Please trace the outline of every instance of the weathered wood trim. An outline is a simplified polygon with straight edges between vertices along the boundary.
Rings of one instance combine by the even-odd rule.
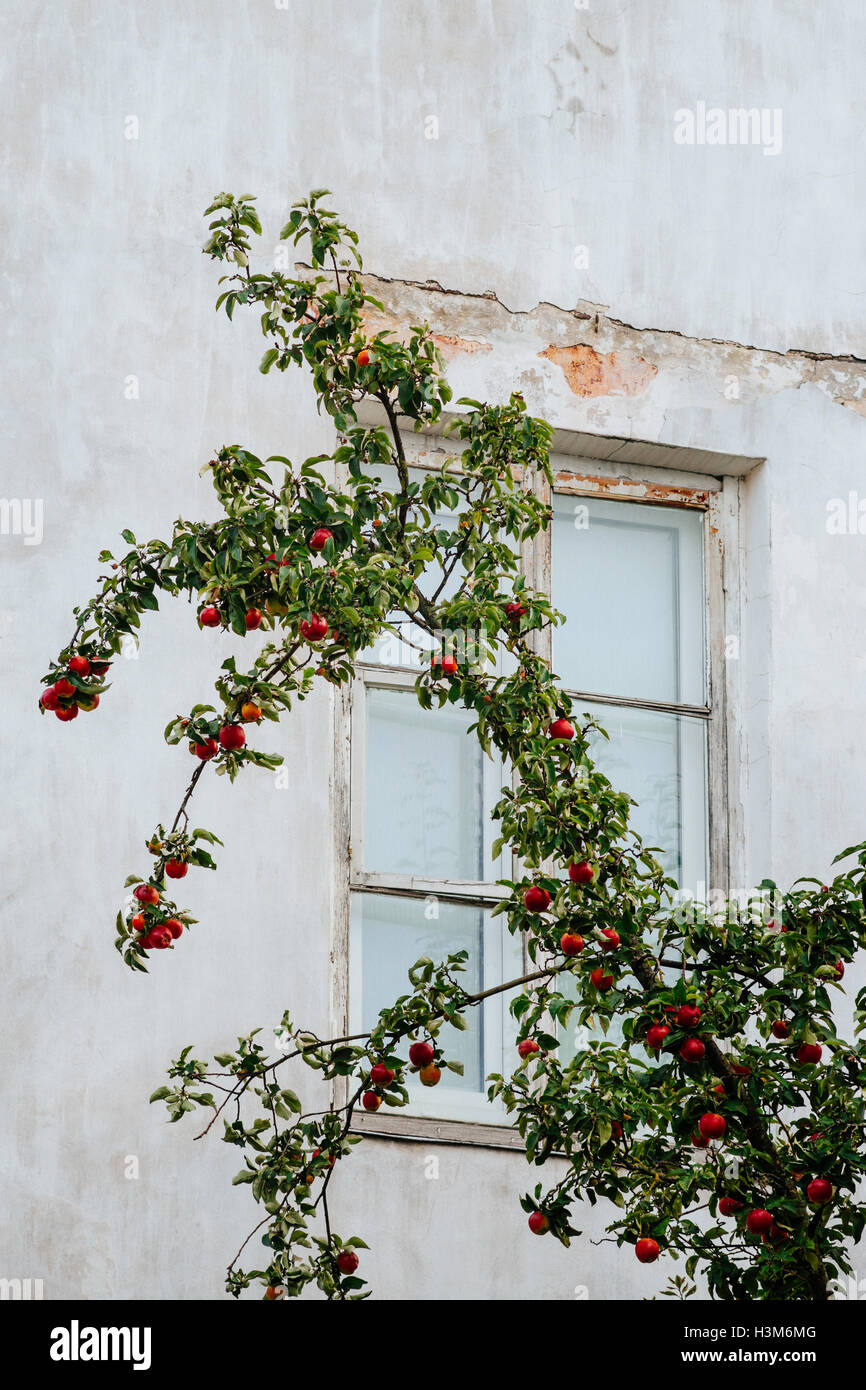
[[[524,1143],[513,1126],[444,1119],[435,1119],[403,1113],[382,1115],[378,1111],[375,1115],[357,1114],[353,1117],[352,1131],[368,1137],[383,1138],[408,1142],[447,1144],[501,1149],[524,1152]]]
[[[659,480],[651,482],[645,469],[643,479],[607,476],[600,473],[591,474],[559,470],[554,475],[554,490],[565,495],[584,496],[614,501],[640,502],[645,504],[706,510],[713,492],[713,488],[676,485]]]
[[[723,601],[721,620],[723,627],[722,658],[724,662],[723,677],[725,697],[725,725],[723,733],[725,764],[720,770],[726,778],[719,794],[724,793],[728,830],[727,884],[746,887],[744,823],[746,753],[743,732],[742,670],[743,666],[742,637],[744,626],[744,551],[740,520],[742,504],[743,482],[737,477],[725,478],[720,505],[720,523]],[[728,651],[729,639],[734,639],[736,656]]]
[[[484,883],[474,880],[430,879],[417,876],[405,876],[393,874],[373,873],[352,869],[351,888],[357,891],[423,899],[433,896],[444,901],[458,902],[481,907],[493,908],[510,896],[510,891],[496,883]]]
[[[594,692],[567,690],[569,697],[577,701],[584,700],[595,703],[601,703],[617,706],[655,711],[665,713],[681,714],[710,720],[712,711],[708,705],[691,705],[649,700],[635,697],[616,696]]]
[[[708,733],[709,886],[726,886],[729,882],[729,855],[727,726],[724,569],[725,551],[721,493],[713,493],[708,512],[705,533],[707,686],[711,715]]]

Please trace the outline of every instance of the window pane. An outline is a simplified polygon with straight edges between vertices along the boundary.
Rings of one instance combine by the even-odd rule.
[[[660,848],[660,862],[680,886],[702,896],[707,877],[707,832],[706,721],[699,718],[580,702],[578,709],[594,716],[610,736],[610,742],[596,734],[591,740],[591,757],[617,790],[628,793],[638,804],[632,808],[631,823],[647,845]]]
[[[484,911],[467,906],[375,894],[360,893],[353,895],[353,931],[351,953],[353,1003],[361,1002],[357,1026],[364,1031],[373,1026],[381,1009],[392,1005],[397,998],[410,992],[408,970],[424,955],[438,963],[452,953],[465,948],[469,954],[466,971],[458,978],[469,992],[480,991],[484,968]],[[444,1069],[437,1090],[481,1091],[484,1077],[483,1020],[480,1011],[469,1016],[470,1029],[466,1032],[449,1027],[442,1030],[438,1040],[447,1059],[464,1063],[463,1077]],[[410,1078],[410,1085],[422,1093],[426,1089]],[[487,1070],[495,1068],[492,1059]]]
[[[441,651],[445,642],[461,664],[483,664],[492,672],[501,673],[513,670],[516,663],[511,655],[502,651],[489,656],[487,633],[482,629],[442,634],[431,634],[405,616],[394,613],[389,616],[398,631],[384,633],[368,648],[359,654],[358,662],[404,668],[416,671],[429,666],[431,653]],[[438,558],[431,562],[418,582],[418,588],[425,597],[440,603],[454,596],[466,578],[465,572],[458,564],[446,578]],[[434,527],[450,533],[456,532],[465,504],[461,498],[457,510],[441,510],[435,514]],[[386,488],[394,492],[400,486],[397,470],[389,466],[379,466],[375,472]],[[430,475],[419,469],[410,469],[411,481],[418,482]],[[516,553],[517,544],[511,537],[509,541]]]
[[[391,620],[398,624],[399,632],[382,634],[373,645],[359,655],[359,662],[405,667],[416,670],[429,664],[431,652],[439,649],[440,642],[404,616],[391,615]],[[418,587],[427,598],[432,598],[444,579],[441,565],[434,561],[419,581]],[[383,486],[393,492],[399,489],[399,478],[396,468],[381,464],[375,471]],[[459,512],[440,511],[436,516],[436,526],[449,532],[456,530],[459,522]],[[445,582],[439,601],[449,598],[457,591],[464,576],[458,568]],[[412,481],[421,482],[425,475],[424,470],[409,470]]]
[[[489,813],[502,785],[501,765],[486,758],[474,733],[467,732],[475,717],[473,712],[450,706],[431,711],[421,709],[413,692],[366,687],[364,871],[475,881],[493,881],[502,875],[499,866],[492,861],[489,850],[497,831]]]
[[[705,697],[703,548],[703,513],[679,508],[555,495],[552,543],[552,589],[554,606],[569,620],[554,631],[554,666],[566,688],[676,703],[703,704]]]

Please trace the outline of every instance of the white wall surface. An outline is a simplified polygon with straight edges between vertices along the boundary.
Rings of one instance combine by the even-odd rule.
[[[218,876],[199,873],[184,881],[202,923],[148,977],[132,977],[111,947],[125,873],[146,868],[144,841],[157,820],[172,816],[190,771],[188,754],[162,744],[162,726],[196,698],[206,698],[224,639],[199,630],[182,604],[145,621],[138,661],[122,662],[99,711],[68,726],[39,718],[34,705],[49,658],[69,638],[72,603],[87,599],[103,544],[113,547],[123,525],[139,536],[167,534],[176,515],[215,515],[198,469],[222,442],[299,457],[330,447],[300,375],[262,378],[255,372],[261,349],[255,321],[213,314],[215,268],[201,256],[201,210],[218,189],[258,192],[270,248],[290,202],[317,184],[335,189],[336,203],[361,233],[367,267],[385,277],[437,282],[464,295],[492,290],[511,311],[587,301],[610,308],[597,324],[553,310],[513,315],[492,301],[425,297],[443,332],[484,338],[490,349],[453,360],[453,384],[460,390],[502,398],[514,386],[560,427],[766,458],[744,483],[743,788],[748,878],[827,871],[833,852],[862,836],[865,538],[826,533],[826,501],[865,488],[859,363],[818,364],[805,354],[864,354],[861,309],[866,277],[857,195],[862,178],[864,8],[854,0],[592,1],[587,12],[565,0],[153,0],[5,6],[2,95],[6,152],[2,403],[6,439],[0,494],[44,500],[44,541],[1,535],[5,958],[2,1038],[4,1232],[0,1276],[43,1278],[46,1297],[222,1297],[222,1271],[250,1224],[250,1197],[227,1186],[237,1158],[216,1139],[193,1145],[188,1121],[171,1129],[145,1104],[166,1066],[186,1042],[217,1049],[256,1024],[274,1024],[287,1004],[325,1030],[328,1025],[329,710],[323,697],[297,710],[266,745],[286,753],[293,786],[282,792],[252,769],[231,787],[204,778],[195,812],[225,840]],[[420,1171],[425,1148],[370,1141],[352,1160],[338,1212],[375,1247],[366,1262],[378,1296],[397,1297],[418,1280],[432,1298],[639,1298],[661,1286],[671,1269],[640,1270],[629,1255],[582,1241],[570,1252],[530,1238],[515,1198],[535,1180],[518,1155],[440,1149],[440,1180]],[[673,112],[698,102],[783,109],[784,143],[777,157],[758,148],[684,148],[673,143]],[[560,368],[537,355],[554,342],[632,353],[656,368],[648,384],[591,396],[574,393]],[[589,270],[574,269],[574,246],[589,247]],[[726,376],[738,375],[743,390],[731,401],[724,394]],[[126,1155],[137,1155],[142,1176],[123,1177]],[[139,400],[124,399],[125,378],[138,377]],[[439,140],[425,140],[425,118],[439,119]],[[632,334],[616,322],[670,332]]]

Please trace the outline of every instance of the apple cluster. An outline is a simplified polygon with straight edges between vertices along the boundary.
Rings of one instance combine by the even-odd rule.
[[[383,1093],[393,1086],[402,1084],[399,1072],[381,1061],[372,1066],[369,1073],[369,1085],[363,1092],[361,1098],[362,1107],[369,1113],[374,1113],[380,1108],[383,1098]],[[441,1070],[437,1063],[437,1055],[433,1045],[426,1040],[410,1044],[409,1057],[412,1072],[417,1073],[419,1081],[426,1087],[432,1087],[438,1084],[441,1079]]]
[[[165,898],[155,883],[139,883],[132,892],[137,906],[127,917],[126,924],[135,948],[145,953],[151,950],[164,950],[172,947],[174,942],[179,939],[191,919],[185,914],[178,914],[176,905]],[[186,865],[170,861],[175,870],[169,877],[183,877],[187,869]]]
[[[223,596],[220,588],[213,588],[210,600],[200,610],[197,618],[201,628],[227,628],[231,625],[228,612],[219,606]],[[321,615],[314,613],[309,620],[305,619],[300,622],[300,633],[310,644],[323,641],[328,632],[328,620]],[[258,599],[263,605],[266,613],[272,618],[284,616],[290,610],[269,584]],[[330,543],[333,551],[335,534],[327,527],[316,527],[307,539],[307,547],[312,554],[321,554]],[[257,631],[266,622],[261,608],[251,605],[244,614],[243,626],[246,632]],[[292,565],[288,557],[278,558],[277,552],[270,552],[265,565],[265,573],[269,577],[278,573],[280,569]],[[331,571],[332,578],[337,571]]]
[[[59,667],[61,674],[54,676],[53,683],[44,688],[40,697],[40,706],[43,712],[52,711],[61,722],[68,722],[76,718],[79,711],[90,712],[98,707],[103,687],[101,682],[110,667],[110,661],[91,657],[78,653],[69,658],[65,670]]]

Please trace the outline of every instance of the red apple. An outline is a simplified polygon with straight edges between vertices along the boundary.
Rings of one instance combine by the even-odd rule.
[[[96,676],[100,677],[106,674],[111,665],[110,661],[91,661],[91,673]]]
[[[701,1135],[708,1140],[719,1139],[724,1136],[727,1126],[724,1117],[716,1112],[707,1112],[700,1118],[698,1127]]]
[[[378,1110],[382,1102],[381,1096],[374,1092],[370,1091],[365,1091],[362,1097],[362,1104],[364,1109],[369,1112],[374,1112]]]
[[[700,1040],[696,1038],[688,1038],[682,1044],[679,1050],[679,1055],[685,1062],[692,1063],[698,1062],[704,1058],[706,1050],[704,1043]]]
[[[165,866],[165,872],[167,876],[172,879],[180,879],[186,876],[189,867],[186,862],[169,859]]]
[[[313,614],[310,620],[302,620],[300,626],[301,635],[307,640],[313,642],[317,642],[323,639],[327,633],[328,629],[328,621],[322,616],[317,614]]]
[[[79,691],[77,698],[77,703],[79,708],[85,712],[90,712],[94,710],[99,706],[100,698],[98,694],[94,693],[86,695]]]
[[[447,655],[442,660],[441,665],[443,673],[447,675],[453,675],[457,673],[458,667],[458,663],[456,659],[453,655]]]
[[[731,1197],[722,1197],[718,1204],[719,1213],[725,1216],[732,1216],[742,1209],[743,1203]]]
[[[159,892],[155,886],[147,884],[138,884],[134,890],[133,895],[138,901],[144,904],[156,905],[159,901]]]
[[[528,1218],[528,1224],[531,1231],[535,1234],[543,1234],[549,1230],[549,1219],[542,1211],[533,1211]]]
[[[377,1063],[371,1068],[370,1077],[371,1084],[378,1087],[388,1087],[394,1081],[395,1073],[383,1064]]]
[[[276,1300],[283,1296],[283,1289],[276,1286],[267,1286],[265,1293],[265,1298],[270,1301]]]
[[[421,1041],[412,1044],[409,1049],[409,1054],[410,1062],[416,1067],[421,1068],[429,1065],[433,1062],[434,1056],[434,1048],[429,1042]]]
[[[520,1057],[524,1059],[540,1051],[539,1045],[534,1039],[524,1039],[518,1045],[517,1049]]]
[[[218,627],[221,623],[221,616],[218,608],[212,605],[208,605],[202,609],[199,615],[199,620],[202,627]]]
[[[812,1065],[816,1064],[821,1060],[822,1054],[822,1049],[819,1044],[803,1043],[798,1048],[796,1054],[796,1061],[802,1065]]]
[[[546,890],[538,886],[533,885],[524,892],[524,903],[527,910],[534,913],[544,912],[548,909],[551,899],[550,893]]]
[[[834,1194],[834,1186],[825,1178],[815,1178],[807,1185],[807,1198],[810,1204],[817,1206],[822,1205],[830,1201]]]
[[[235,751],[242,749],[246,742],[246,736],[242,726],[235,724],[227,724],[219,730],[219,741],[224,750]]]
[[[842,961],[837,961],[833,967],[836,979],[840,980],[844,977],[845,969]]]
[[[701,1011],[699,1006],[686,1004],[680,1007],[675,1016],[675,1021],[678,1026],[684,1029],[691,1029],[697,1026],[700,1021],[701,1015]]]
[[[653,1263],[658,1259],[660,1251],[658,1243],[653,1238],[642,1238],[635,1243],[635,1254],[639,1262],[646,1264]]]
[[[353,1275],[358,1266],[359,1260],[357,1255],[352,1249],[341,1250],[337,1257],[336,1263],[341,1273],[345,1275]]]
[[[594,876],[594,870],[591,864],[586,861],[578,861],[580,862],[571,863],[568,870],[570,879],[573,883],[584,884],[591,882]]]
[[[130,923],[131,928],[136,931],[142,931],[145,927],[145,917],[140,913],[133,916]]]
[[[364,348],[359,351],[356,358],[357,363],[359,367],[366,367],[371,362],[371,355],[368,349]]]
[[[74,674],[81,678],[85,677],[89,674],[91,669],[89,660],[82,655],[75,655],[68,661],[68,669]]]
[[[59,697],[53,685],[49,685],[42,693],[40,697],[40,704],[47,710],[52,711],[57,709],[59,702]]]
[[[179,939],[183,931],[183,924],[177,917],[171,917],[165,921],[163,925],[167,929],[174,940]]]
[[[79,712],[77,705],[73,705],[64,709],[58,708],[54,711],[57,718],[63,722],[68,722],[76,718]]]
[[[599,992],[607,992],[614,986],[614,976],[605,974],[603,968],[599,967],[591,972],[590,978],[593,985]]]
[[[190,744],[190,749],[201,761],[207,761],[216,756],[219,750],[215,739],[210,738],[201,744]]]
[[[697,1149],[705,1149],[709,1147],[710,1141],[709,1139],[702,1136],[697,1132],[693,1132],[691,1138],[692,1145]]]
[[[771,1030],[774,1037],[778,1039],[784,1039],[788,1037],[790,1032],[790,1026],[786,1021],[780,1019],[773,1022]]]
[[[170,946],[173,938],[171,932],[165,924],[160,924],[152,929],[149,934],[148,940],[151,947],[155,949],[165,949]]]
[[[752,1069],[747,1065],[733,1063],[731,1069],[735,1075],[742,1077],[749,1077],[752,1073]]]
[[[601,951],[605,953],[615,950],[620,944],[620,938],[618,933],[612,928],[602,928],[600,933],[605,937],[605,941],[599,944]]]
[[[308,543],[310,550],[314,552],[322,552],[329,541],[333,539],[333,535],[331,531],[323,526],[315,530],[311,536]]]
[[[560,937],[560,948],[563,954],[567,956],[573,956],[578,954],[583,951],[585,943],[583,939],[579,934],[567,932]]]
[[[571,740],[574,736],[575,731],[573,726],[566,718],[558,718],[550,724],[548,732],[550,739],[554,741],[566,741]]]
[[[523,604],[517,601],[511,601],[505,607],[505,615],[509,622],[518,623],[527,611]]]
[[[426,1087],[433,1087],[437,1085],[441,1078],[441,1070],[433,1064],[431,1064],[420,1069],[418,1074],[420,1082]]]
[[[260,610],[256,608],[252,608],[245,614],[245,626],[248,631],[257,629],[260,625],[262,621],[262,614]]]
[[[654,1024],[647,1030],[646,1039],[647,1046],[653,1050],[657,1050],[661,1048],[670,1032],[670,1028],[662,1024]]]
[[[751,1234],[763,1235],[769,1232],[775,1223],[771,1212],[762,1208],[755,1208],[749,1212],[746,1221],[747,1228]]]
[[[69,698],[76,694],[76,687],[66,678],[62,676],[55,684],[53,688],[58,697],[63,698]]]

